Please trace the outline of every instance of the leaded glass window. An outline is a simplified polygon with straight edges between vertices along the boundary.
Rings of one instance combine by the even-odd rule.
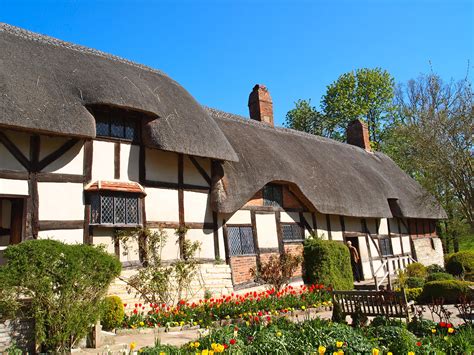
[[[139,119],[133,113],[121,112],[118,110],[105,110],[95,109],[94,114],[96,121],[96,136],[137,142],[139,135]]]
[[[295,223],[290,223],[286,224],[281,224],[282,229],[283,239],[285,241],[299,241],[304,239],[304,237],[303,230],[299,224]]]
[[[388,237],[384,238],[379,238],[379,241],[380,251],[383,257],[384,256],[393,255],[393,252],[390,238]]]
[[[115,225],[119,226],[128,225],[137,225],[141,224],[140,207],[140,201],[138,196],[122,194],[100,194],[95,194],[90,197],[91,209],[90,223],[97,225]]]
[[[282,185],[277,185],[269,184],[263,187],[263,201],[264,206],[283,207],[283,200]]]
[[[228,226],[227,231],[229,246],[229,250],[230,256],[246,255],[250,255],[255,254],[255,249],[253,237],[252,226]]]

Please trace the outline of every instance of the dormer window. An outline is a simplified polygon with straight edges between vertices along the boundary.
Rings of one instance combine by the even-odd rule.
[[[107,138],[134,142],[138,142],[140,137],[139,130],[140,116],[135,112],[112,107],[97,107],[95,106],[90,109],[94,116],[96,121],[96,136],[100,138]]]
[[[269,184],[263,187],[263,205],[265,206],[278,207],[282,207],[283,205],[283,197],[282,186],[280,185]]]

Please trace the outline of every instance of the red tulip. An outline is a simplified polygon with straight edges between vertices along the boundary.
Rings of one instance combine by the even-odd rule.
[[[232,339],[228,342],[232,345],[235,345],[236,341],[235,339]]]

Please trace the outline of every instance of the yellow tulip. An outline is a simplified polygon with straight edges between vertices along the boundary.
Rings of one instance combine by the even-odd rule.
[[[326,350],[326,347],[325,347],[321,345],[321,346],[318,347],[318,354],[321,355],[325,354]]]
[[[372,351],[372,355],[378,355],[379,353],[379,349],[375,348],[373,348]]]
[[[415,352],[411,351],[409,351],[407,355],[415,355]]]
[[[450,334],[454,332],[454,328],[448,328],[448,333],[450,333]]]
[[[391,352],[387,352],[387,355],[393,355],[393,353]]]
[[[341,348],[343,346],[343,342],[341,341],[337,341],[336,343],[336,347],[339,348]]]
[[[204,349],[201,353],[201,355],[209,355],[209,353],[208,349]]]
[[[305,306],[301,306],[301,309],[304,310],[307,308]]]
[[[196,341],[195,343],[194,341],[194,347],[197,348],[200,346],[200,343]]]
[[[276,334],[277,337],[281,337],[282,335],[282,334],[279,330]]]
[[[433,334],[437,332],[437,330],[433,328],[432,330],[431,328],[431,331]]]
[[[136,342],[131,342],[130,345],[130,351],[133,351],[136,347],[137,346]]]

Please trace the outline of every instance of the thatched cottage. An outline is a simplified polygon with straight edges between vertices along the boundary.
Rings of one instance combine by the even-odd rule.
[[[386,155],[370,150],[366,126],[356,121],[348,129],[348,144],[283,128],[274,127],[272,102],[268,89],[257,84],[249,96],[250,119],[201,106],[182,86],[161,72],[108,54],[23,30],[6,24],[0,24],[0,252],[7,246],[32,238],[50,238],[70,243],[104,244],[131,269],[139,263],[139,252],[132,252],[124,256],[114,238],[115,229],[141,226],[168,231],[170,239],[162,256],[168,260],[180,258],[180,243],[176,243],[174,229],[185,226],[189,229],[185,237],[202,243],[199,257],[204,265],[214,265],[216,260],[227,261],[219,273],[227,274],[235,289],[250,286],[253,282],[249,269],[273,254],[301,252],[303,239],[313,232],[323,238],[353,242],[362,257],[361,270],[366,280],[383,273],[382,262],[387,259],[386,267],[400,267],[411,258],[427,264],[442,263],[442,247],[435,229],[435,220],[445,218],[445,212],[418,184],[395,165]]]

